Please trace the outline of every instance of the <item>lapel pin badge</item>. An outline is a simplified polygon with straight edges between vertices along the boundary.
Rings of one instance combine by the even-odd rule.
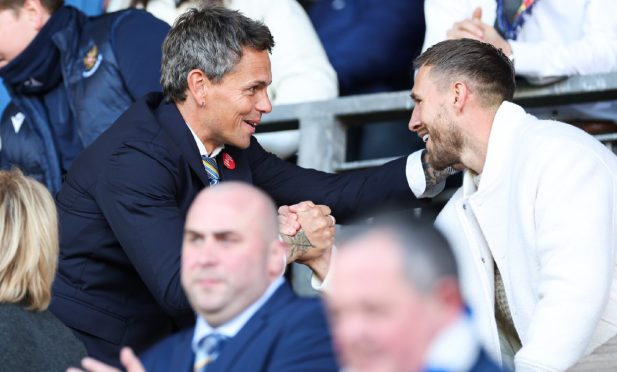
[[[232,156],[227,153],[224,153],[223,156],[223,162],[224,166],[228,169],[233,170],[236,168],[236,164],[234,158],[233,160]]]

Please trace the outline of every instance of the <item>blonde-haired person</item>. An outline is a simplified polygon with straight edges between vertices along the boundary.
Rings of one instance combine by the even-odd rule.
[[[114,0],[110,0],[107,8],[108,12],[123,9],[130,6],[144,9],[171,25],[178,16],[189,9],[205,5],[217,5],[239,11],[249,18],[261,21],[269,28],[274,38],[276,45],[271,54],[272,83],[268,88],[269,97],[274,105],[289,104],[330,99],[338,96],[338,81],[336,73],[331,64],[308,16],[296,0]],[[260,133],[256,136],[263,147],[282,158],[287,158],[297,152],[300,139],[298,130],[286,130],[276,132]]]
[[[0,171],[0,346],[0,370],[13,371],[60,371],[79,362],[86,354],[85,348],[61,322],[47,310],[51,300],[51,288],[57,265],[59,248],[57,215],[53,198],[44,186],[32,178],[24,176],[21,171],[15,169],[11,171]]]

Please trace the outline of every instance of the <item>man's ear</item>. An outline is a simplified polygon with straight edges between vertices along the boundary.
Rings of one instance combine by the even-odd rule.
[[[187,78],[187,82],[189,94],[189,97],[193,99],[198,107],[205,107],[206,96],[209,88],[211,84],[210,81],[203,71],[197,69],[193,69],[188,73]]]
[[[461,112],[468,101],[470,92],[467,85],[463,82],[457,81],[452,86],[452,102],[451,102],[454,106],[457,112]]]
[[[38,33],[42,29],[47,22],[51,16],[50,11],[42,4],[42,0],[25,0],[20,12],[23,13],[19,16],[24,16],[28,18],[35,29]]]
[[[434,285],[433,292],[434,297],[438,299],[443,305],[451,309],[461,309],[464,305],[464,301],[460,292],[459,285],[457,280],[453,278],[442,278]]]
[[[268,265],[268,271],[271,277],[276,278],[283,275],[285,271],[287,264],[287,257],[289,248],[286,243],[278,239],[274,239],[271,243],[269,248],[270,250]]]

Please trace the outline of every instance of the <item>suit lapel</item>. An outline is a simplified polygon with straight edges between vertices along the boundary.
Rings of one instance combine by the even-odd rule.
[[[249,183],[252,183],[251,171],[245,151],[232,146],[226,146],[217,157],[217,162],[222,181],[241,181]]]
[[[175,344],[172,352],[171,359],[172,363],[168,364],[178,371],[182,371],[193,372],[194,355],[191,344],[194,332],[194,328],[189,332],[183,332],[183,337],[179,342]]]
[[[232,370],[233,364],[237,361],[241,359],[241,354],[248,351],[252,342],[259,342],[259,337],[262,332],[269,324],[272,313],[284,307],[293,301],[295,295],[287,282],[284,282],[275,292],[272,296],[250,319],[242,328],[237,335],[228,341],[222,353],[213,365],[219,371],[228,371]]]
[[[190,167],[205,186],[209,185],[209,181],[201,159],[201,157],[193,136],[186,123],[180,114],[175,104],[162,103],[157,110],[157,119],[166,132],[177,146],[178,150],[188,162]]]

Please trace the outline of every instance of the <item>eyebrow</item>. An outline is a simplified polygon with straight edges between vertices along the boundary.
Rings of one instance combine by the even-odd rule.
[[[185,228],[184,230],[184,234],[190,234],[200,236],[204,236],[204,234],[195,230],[193,230],[189,228]]]
[[[410,93],[410,98],[415,101],[420,100],[422,99],[415,93],[413,92]]]
[[[198,237],[203,238],[207,235],[212,235],[215,239],[219,239],[223,238],[227,236],[239,236],[238,232],[233,230],[226,230],[210,232],[200,232],[193,230],[189,228],[185,228],[184,233],[186,235],[193,235]]]
[[[266,87],[270,85],[271,83],[271,82],[269,83],[265,81],[261,80],[256,80],[247,84],[247,87],[262,86],[266,86]]]

